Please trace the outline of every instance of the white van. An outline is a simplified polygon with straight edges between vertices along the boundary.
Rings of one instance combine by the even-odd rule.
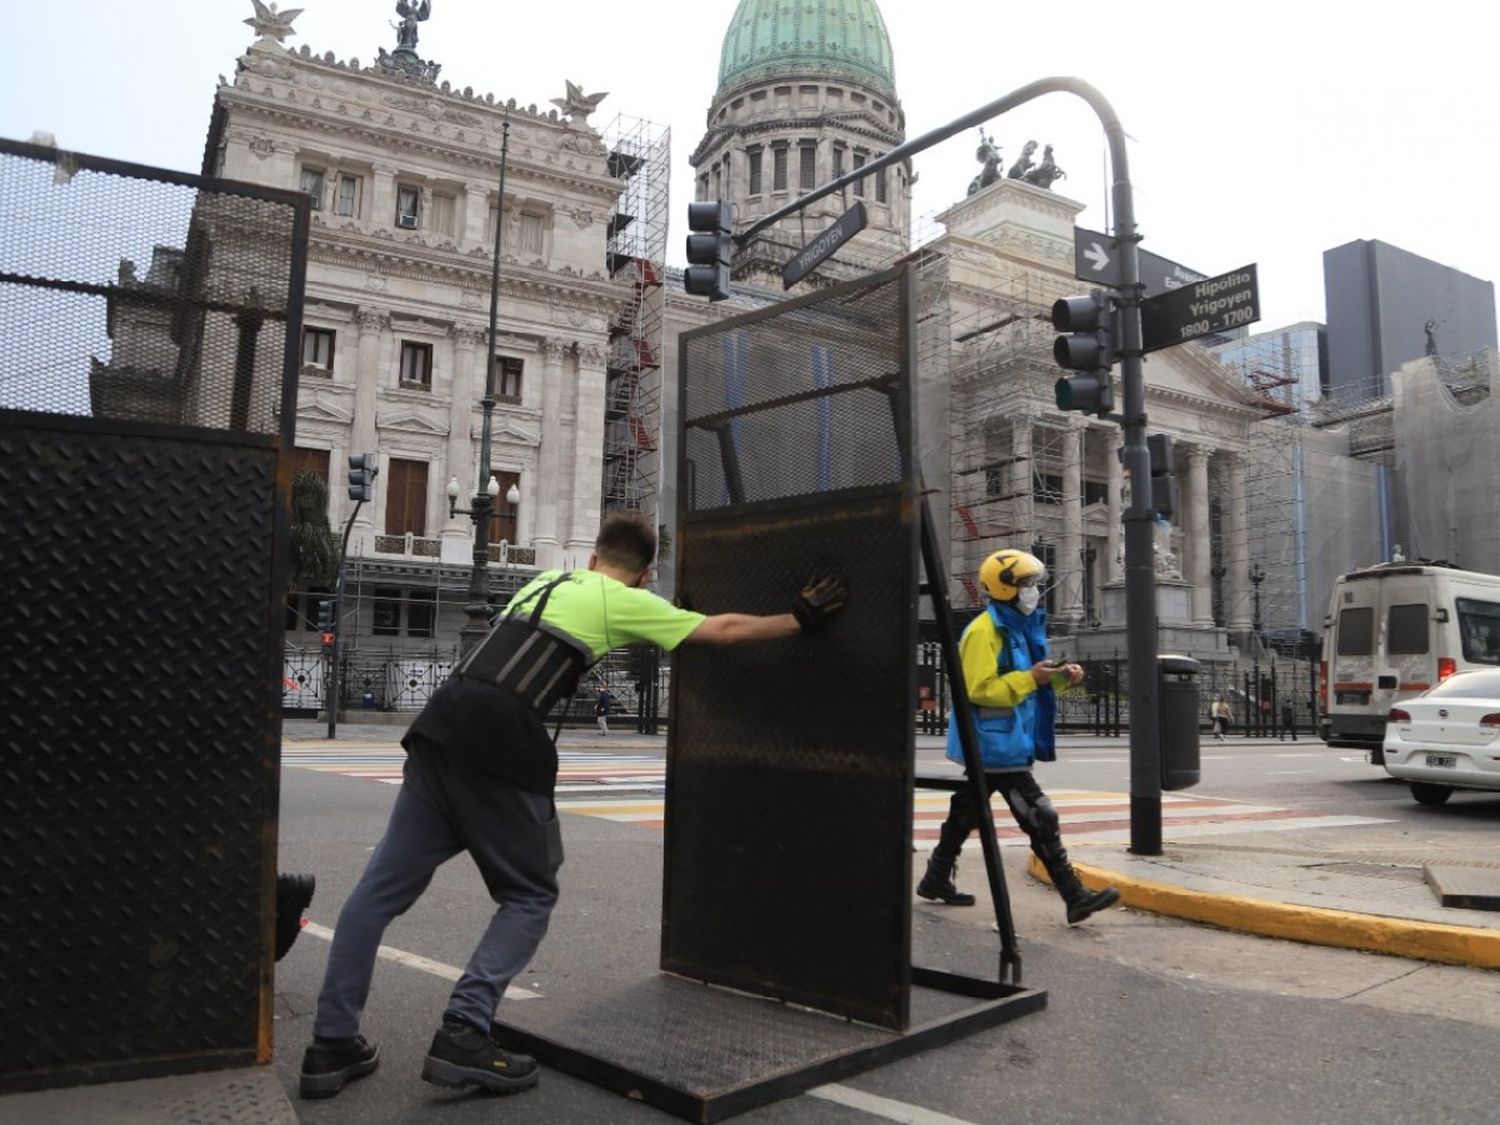
[[[1440,563],[1385,563],[1345,574],[1336,581],[1325,621],[1320,679],[1320,735],[1330,746],[1366,749],[1373,764],[1382,764],[1387,712],[1397,701],[1419,694],[1463,668],[1500,665],[1500,576],[1462,570]]]

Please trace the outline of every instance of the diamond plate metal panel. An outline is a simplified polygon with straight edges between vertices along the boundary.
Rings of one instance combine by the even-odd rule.
[[[910,1014],[910,867],[918,527],[911,454],[907,274],[895,272],[684,336],[682,377],[685,480],[678,526],[680,597],[702,612],[782,613],[811,575],[842,574],[851,591],[849,608],[825,631],[772,645],[678,650],[668,757],[663,967],[681,974],[799,1003],[884,1027],[905,1028]]]
[[[290,506],[287,488],[308,205],[295,196],[0,141],[0,192],[12,209],[0,245],[0,479],[1,575],[6,601],[0,734],[0,1092],[201,1070],[269,1060],[282,616]]]

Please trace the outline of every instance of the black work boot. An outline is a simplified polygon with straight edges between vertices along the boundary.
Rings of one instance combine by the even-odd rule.
[[[1068,925],[1081,923],[1093,914],[1116,904],[1120,897],[1118,888],[1108,887],[1093,892],[1083,885],[1067,856],[1066,850],[1059,845],[1035,849],[1055,887],[1065,902]]]
[[[450,1015],[445,1017],[441,1028],[435,1035],[423,1065],[422,1078],[431,1083],[444,1086],[475,1086],[502,1093],[528,1089],[538,1084],[539,1068],[534,1058],[505,1051],[492,1041],[486,1032]]]
[[[957,868],[957,861],[940,860],[935,852],[928,862],[925,874],[918,885],[916,893],[921,897],[955,906],[973,906],[976,901],[975,896],[958,890],[953,881]]]
[[[1107,887],[1097,891],[1091,891],[1080,884],[1077,893],[1065,898],[1067,910],[1067,920],[1070,925],[1082,922],[1093,914],[1116,904],[1120,897],[1118,889],[1114,887]]]
[[[379,1064],[378,1047],[360,1035],[350,1039],[333,1039],[315,1038],[304,1054],[300,1078],[299,1093],[303,1099],[330,1098],[338,1094],[346,1083],[369,1074],[376,1070]]]

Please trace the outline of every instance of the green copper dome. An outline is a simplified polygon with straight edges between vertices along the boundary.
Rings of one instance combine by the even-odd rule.
[[[865,83],[895,97],[893,54],[885,24],[874,0],[740,0],[724,37],[719,78],[720,92],[747,80],[779,76],[833,74]]]

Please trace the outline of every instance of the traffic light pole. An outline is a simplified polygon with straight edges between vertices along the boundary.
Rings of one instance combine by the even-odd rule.
[[[1121,264],[1118,304],[1121,327],[1120,361],[1122,386],[1123,467],[1131,482],[1131,503],[1124,513],[1127,652],[1129,663],[1131,795],[1131,853],[1161,855],[1161,723],[1159,704],[1155,563],[1152,536],[1154,521],[1151,492],[1151,461],[1146,439],[1140,261],[1124,129],[1109,102],[1093,87],[1075,78],[1051,77],[1028,84],[811,191],[753,223],[733,239],[740,246],[765,229],[827,195],[1047,93],[1070,92],[1088,103],[1103,124],[1111,158],[1113,207]]]
[[[345,582],[345,561],[353,524],[364,501],[360,500],[356,504],[348,519],[343,533],[338,561],[337,579],[332,626],[333,642],[330,648],[330,668],[327,678],[328,728],[327,739],[335,739],[339,701],[340,679],[339,672],[341,625],[344,604]]]

